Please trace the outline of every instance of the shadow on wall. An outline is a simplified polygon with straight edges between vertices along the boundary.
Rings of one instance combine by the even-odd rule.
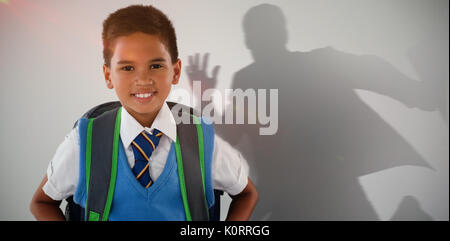
[[[329,47],[313,50],[309,52],[291,52],[286,49],[288,37],[284,15],[279,7],[267,4],[252,7],[244,16],[243,25],[246,46],[251,52],[254,62],[235,73],[232,85],[232,89],[279,89],[278,131],[275,135],[265,136],[259,135],[260,126],[255,124],[233,125],[216,125],[216,133],[236,147],[249,162],[252,177],[255,181],[260,194],[260,200],[253,214],[252,220],[377,220],[378,217],[358,181],[358,177],[389,168],[405,165],[413,165],[431,168],[415,149],[376,113],[357,96],[355,89],[364,89],[395,98],[407,106],[433,112],[442,105],[438,102],[442,96],[436,96],[438,86],[431,81],[419,82],[408,78],[385,61],[375,56],[348,54]],[[213,78],[206,78],[206,62],[202,74],[189,75],[191,80],[203,80],[204,85],[214,85],[218,67],[213,72]],[[199,69],[198,62],[191,61],[188,70]],[[248,108],[234,105],[234,112],[238,108]],[[258,110],[247,110],[251,113]]]
[[[391,221],[433,221],[432,217],[422,210],[421,206],[417,200],[414,197],[410,196],[406,196],[402,201],[398,207],[397,210],[393,216],[392,215]]]

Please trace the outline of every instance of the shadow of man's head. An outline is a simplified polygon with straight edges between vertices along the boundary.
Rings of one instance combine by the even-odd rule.
[[[269,52],[278,51],[285,48],[288,38],[286,27],[286,19],[280,7],[268,4],[261,4],[248,10],[243,19],[243,28],[246,46],[251,51],[254,56]],[[270,56],[270,54],[266,54],[266,56]]]

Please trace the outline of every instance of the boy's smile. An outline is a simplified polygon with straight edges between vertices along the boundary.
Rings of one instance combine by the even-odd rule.
[[[126,36],[122,36],[115,39],[112,49],[113,55],[111,59],[110,67],[104,65],[103,68],[106,83],[108,88],[115,89],[117,95],[122,105],[141,125],[149,127],[158,113],[169,93],[172,84],[177,84],[180,76],[181,66],[181,61],[177,60],[172,63],[170,55],[165,45],[161,42],[159,37],[155,35],[151,35],[139,32],[137,32]]]

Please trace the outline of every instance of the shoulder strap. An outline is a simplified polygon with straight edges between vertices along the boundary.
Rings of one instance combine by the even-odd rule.
[[[172,108],[176,106],[171,103],[170,107],[176,116],[183,114],[189,114],[190,118],[189,117],[190,122],[177,124],[177,140],[175,143],[178,171],[181,191],[187,220],[190,221],[205,221],[209,220],[209,216],[205,190],[204,154],[203,135],[202,127],[199,119],[193,113],[191,108],[178,104],[180,108]]]
[[[119,141],[121,108],[115,108],[105,112],[96,118],[90,118],[87,131],[86,152],[86,187],[87,193],[86,216],[85,220],[94,221],[104,221],[108,220],[109,213],[113,196],[117,171],[118,147]]]

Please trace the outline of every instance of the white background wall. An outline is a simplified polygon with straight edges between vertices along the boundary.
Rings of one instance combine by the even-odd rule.
[[[422,80],[408,59],[408,51],[423,40],[439,43],[433,47],[440,56],[444,53],[444,64],[436,61],[435,65],[447,67],[439,69],[448,82],[448,1],[396,0],[352,0],[334,1],[330,0],[272,1],[211,1],[201,0],[179,1],[128,1],[110,0],[106,1],[10,0],[0,2],[0,108],[1,112],[0,141],[0,220],[32,220],[28,205],[35,190],[44,175],[48,164],[58,145],[70,130],[75,120],[86,110],[96,104],[116,99],[114,92],[106,88],[102,76],[101,25],[106,16],[117,9],[135,3],[152,3],[171,18],[177,32],[180,57],[186,66],[189,55],[197,53],[210,53],[210,67],[220,65],[219,88],[229,88],[234,73],[253,61],[245,45],[241,19],[249,9],[261,3],[269,3],[279,6],[287,19],[288,49],[292,51],[307,51],[328,46],[353,54],[373,54],[385,60],[411,79]],[[432,168],[409,166],[396,167],[359,177],[360,184],[381,221],[391,219],[401,201],[410,196],[419,202],[422,210],[434,220],[448,220],[449,187],[448,118],[448,91],[444,111],[428,112],[408,107],[389,97],[365,90],[356,90],[357,95],[413,146]],[[182,75],[180,88],[188,88],[187,75]],[[229,202],[229,198],[225,197],[224,202]]]

